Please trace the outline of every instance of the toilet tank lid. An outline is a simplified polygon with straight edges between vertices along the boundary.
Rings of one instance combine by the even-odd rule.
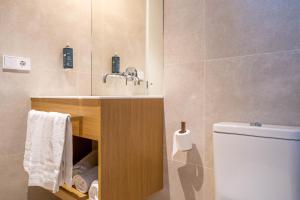
[[[282,139],[293,140],[300,140],[300,127],[292,126],[286,126],[272,125],[264,124],[263,123],[261,127],[255,126],[250,126],[250,123],[245,123],[225,122],[221,122],[213,125],[213,131],[216,133],[222,133],[231,134],[242,135],[259,137],[272,138]]]

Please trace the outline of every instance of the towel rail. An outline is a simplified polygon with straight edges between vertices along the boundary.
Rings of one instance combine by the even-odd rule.
[[[72,115],[71,118],[71,120],[82,120],[83,118],[83,116],[76,115]]]
[[[72,129],[72,130],[74,136],[83,137],[83,116],[75,115],[71,115]]]

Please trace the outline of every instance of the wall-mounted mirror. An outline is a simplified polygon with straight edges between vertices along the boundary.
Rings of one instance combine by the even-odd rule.
[[[92,0],[92,95],[145,95],[162,94],[163,70],[163,0]],[[112,58],[116,53],[120,58],[120,74],[112,74]]]

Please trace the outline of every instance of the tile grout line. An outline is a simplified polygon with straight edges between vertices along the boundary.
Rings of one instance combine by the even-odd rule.
[[[205,59],[206,62],[210,62],[224,60],[234,59],[250,57],[261,56],[267,55],[271,55],[287,53],[289,54],[290,53],[298,53],[296,52],[300,53],[300,49],[298,48],[296,49],[284,50],[278,51],[274,51],[259,53],[250,54],[246,55],[234,56],[223,57],[217,58]]]
[[[207,82],[207,71],[206,73],[207,67],[206,62],[204,62],[204,79],[203,100],[203,113],[202,111],[203,119],[203,130],[204,138],[204,149],[203,154],[204,152],[203,165],[206,166],[207,166],[208,155],[207,148],[207,132],[206,134],[207,129],[206,111],[206,104],[207,100],[206,98],[207,86],[206,88]]]
[[[72,70],[68,71],[64,69],[50,69],[42,68],[40,69],[36,69],[35,72],[64,72],[71,73],[75,74],[73,73],[84,74],[90,74],[90,71],[80,70]]]
[[[203,28],[202,28],[204,40],[204,51],[203,55],[204,59],[203,68],[203,89],[202,104],[203,102],[202,109],[203,107],[202,114],[202,122],[203,140],[203,160],[202,164],[203,172],[203,182],[204,182],[206,178],[205,177],[206,175],[205,170],[206,172],[207,158],[207,150],[206,146],[207,142],[206,133],[206,81],[207,83],[206,78],[207,74],[206,72],[207,64],[206,66],[207,50],[207,42],[206,25],[207,21],[206,20],[206,0],[203,0]],[[205,199],[206,197],[206,191],[202,192],[202,198]],[[205,184],[207,183],[202,183]]]
[[[167,159],[167,161],[172,162],[176,162],[182,164],[194,166],[200,167],[204,169],[212,170],[215,168],[209,167],[208,167],[201,165],[193,163],[185,162],[173,159],[174,160]]]
[[[180,163],[189,165],[198,166],[204,167],[203,163],[201,166],[201,164],[193,163],[195,162],[183,161],[175,159],[172,159],[172,156],[170,159],[169,156],[167,156],[166,159],[167,161],[171,161],[172,163],[172,161]]]
[[[93,94],[93,28],[94,30],[93,23],[93,1],[91,0],[91,10],[90,8],[91,16],[90,14],[91,20],[90,19],[91,25],[91,31],[90,29],[91,33],[90,31],[91,41],[91,48],[90,46],[91,50],[90,48],[91,52],[90,53],[91,65],[90,74],[91,72],[90,76],[91,80],[90,81],[90,87],[91,85],[90,91],[91,97]]]
[[[204,145],[203,156],[203,166],[206,167],[207,161],[207,152],[206,146],[207,142],[206,133],[206,74],[207,76],[206,70],[207,66],[206,65],[206,60],[204,59],[204,64],[203,75],[204,73],[203,82],[203,105],[202,118],[203,122],[202,123],[203,127],[202,131],[203,130],[204,138],[203,145]],[[203,24],[204,28],[203,26],[204,46],[204,58],[206,58],[207,56],[207,46],[206,23],[206,0],[203,0],[203,20],[204,20]]]
[[[182,65],[193,64],[200,64],[206,61],[203,59],[202,59],[198,61],[184,62],[179,62],[175,63],[165,64],[164,67],[170,67],[178,65]]]

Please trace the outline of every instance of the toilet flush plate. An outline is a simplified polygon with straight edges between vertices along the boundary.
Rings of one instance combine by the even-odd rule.
[[[3,70],[7,70],[22,71],[30,71],[31,69],[31,62],[30,58],[26,57],[21,57],[13,56],[3,55],[2,58],[2,66]]]

